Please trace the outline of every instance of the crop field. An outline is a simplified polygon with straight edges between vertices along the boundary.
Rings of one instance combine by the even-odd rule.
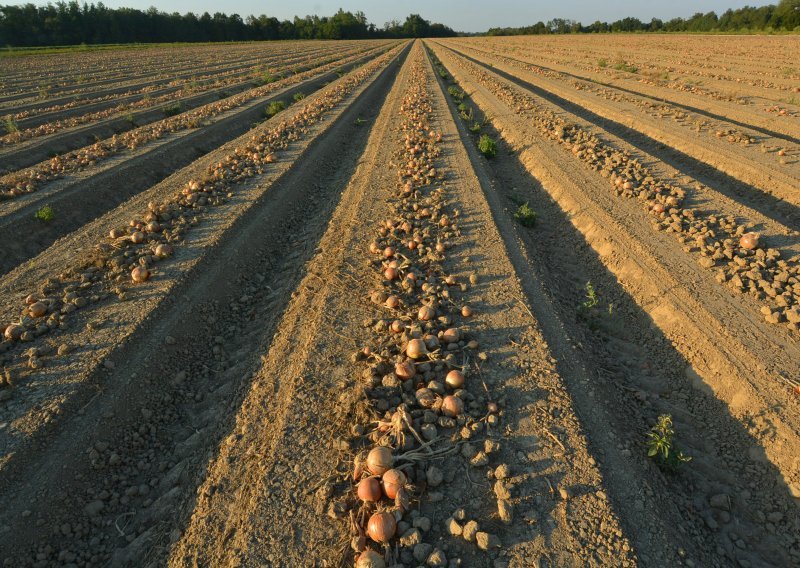
[[[800,89],[799,36],[565,35],[397,40],[293,41],[62,52],[0,57],[0,561],[7,567],[198,566],[553,568],[587,566],[784,567],[800,565]]]

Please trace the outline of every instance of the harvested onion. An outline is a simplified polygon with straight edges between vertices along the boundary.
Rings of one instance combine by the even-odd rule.
[[[367,531],[368,535],[374,542],[387,543],[395,536],[397,526],[395,518],[393,514],[388,512],[379,512],[372,515],[368,522]]]
[[[447,385],[454,389],[458,389],[463,388],[465,381],[465,377],[463,373],[459,371],[454,369],[449,372],[446,376],[445,381]]]
[[[460,332],[458,328],[450,328],[443,332],[442,337],[445,343],[457,343],[460,339]]]
[[[392,467],[393,462],[393,458],[391,450],[384,446],[379,446],[372,449],[367,456],[366,465],[369,472],[374,475],[381,475]]]
[[[15,324],[11,324],[6,327],[4,332],[4,336],[7,340],[14,341],[18,340],[21,336],[24,331],[23,325]]]
[[[36,318],[41,317],[45,315],[47,311],[47,305],[42,302],[36,302],[29,306],[29,313],[32,317]]]
[[[752,250],[758,247],[760,234],[752,232],[742,235],[740,242],[740,246],[745,249]]]
[[[428,306],[422,306],[418,312],[418,319],[422,321],[428,321],[432,320],[435,316],[435,311],[432,307]]]
[[[397,469],[390,469],[383,474],[382,479],[384,492],[387,498],[394,500],[396,497],[399,490],[406,485],[406,475],[401,471]]]
[[[357,488],[357,494],[359,499],[366,502],[375,502],[381,499],[381,490],[379,480],[375,477],[368,477],[360,481]]]
[[[147,281],[150,277],[150,270],[140,266],[133,269],[131,273],[131,277],[134,282],[141,283]]]
[[[428,350],[424,341],[420,339],[414,339],[410,340],[406,349],[406,353],[410,358],[415,359],[420,359],[428,354]]]
[[[399,378],[403,380],[407,380],[413,378],[416,374],[416,369],[413,363],[409,361],[404,361],[404,362],[397,364],[395,368],[395,373]]]
[[[140,231],[135,231],[135,232],[131,234],[130,239],[134,244],[139,244],[143,242],[145,238],[145,234]]]
[[[463,413],[464,409],[464,405],[462,399],[453,395],[447,395],[442,402],[441,410],[447,417],[456,417]]]

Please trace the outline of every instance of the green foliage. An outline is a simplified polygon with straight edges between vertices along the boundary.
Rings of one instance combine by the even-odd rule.
[[[183,112],[183,107],[182,103],[178,101],[165,106],[161,109],[165,117],[169,117],[174,116]]]
[[[478,149],[485,157],[490,159],[495,157],[497,153],[497,146],[495,140],[489,136],[484,133],[480,138],[478,142]]]
[[[602,68],[606,68],[608,65],[607,59],[603,58],[601,58],[598,62],[598,66]]]
[[[456,86],[450,85],[447,90],[451,97],[458,103],[462,102],[466,93]]]
[[[458,105],[458,110],[460,117],[466,121],[472,121],[473,117],[473,108],[463,102]]]
[[[360,126],[366,123],[367,121],[364,119],[360,117],[357,117],[354,123],[356,126]]]
[[[648,434],[647,443],[647,456],[654,459],[658,466],[667,471],[675,471],[681,464],[690,462],[692,458],[686,455],[675,445],[674,440],[675,433],[673,428],[671,415],[665,414],[659,416],[657,421]]]
[[[37,210],[37,211],[34,215],[35,218],[41,222],[45,223],[49,223],[55,219],[55,212],[50,205],[46,205]]]
[[[514,218],[523,226],[529,228],[533,227],[535,225],[538,215],[529,205],[527,201],[517,208],[514,214]]]
[[[267,118],[271,118],[282,111],[285,110],[286,106],[285,102],[281,100],[273,101],[269,103],[265,110],[265,115]]]
[[[590,311],[595,308],[599,305],[599,298],[595,289],[591,281],[587,281],[586,286],[585,284],[586,299],[581,305],[582,310]]]
[[[482,128],[482,123],[476,121],[471,124],[468,128],[472,133],[479,133]]]
[[[8,115],[3,118],[2,124],[7,134],[15,133],[19,131],[19,128],[12,115]]]
[[[276,81],[278,79],[268,70],[256,74],[254,78],[254,83],[258,86],[262,86]]]
[[[619,60],[614,64],[614,69],[631,73],[638,73],[638,67],[623,60]]]
[[[293,94],[293,98],[294,102],[299,102],[305,98],[305,94],[301,92],[300,92]]]

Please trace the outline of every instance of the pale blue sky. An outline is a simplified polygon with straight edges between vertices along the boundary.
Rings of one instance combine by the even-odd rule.
[[[190,11],[201,14],[205,11],[213,12],[237,13],[245,17],[251,14],[266,14],[283,20],[310,14],[329,15],[341,8],[354,12],[359,10],[365,13],[369,21],[379,26],[392,19],[404,20],[409,13],[418,13],[426,19],[443,23],[459,31],[484,31],[491,27],[522,26],[558,17],[577,20],[587,24],[596,20],[611,21],[630,16],[646,21],[656,17],[666,20],[677,16],[688,17],[699,11],[705,12],[713,10],[720,14],[729,8],[737,8],[747,5],[761,6],[779,1],[739,0],[616,0],[599,1],[581,0],[474,0],[285,0],[280,1],[230,0],[223,2],[211,0],[104,0],[107,7],[128,7],[144,9],[154,6],[163,11],[184,13]]]

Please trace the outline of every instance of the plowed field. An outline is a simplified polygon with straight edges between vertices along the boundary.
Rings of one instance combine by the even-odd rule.
[[[412,566],[527,567],[598,566],[779,567],[800,565],[800,119],[793,58],[800,46],[796,37],[620,37],[612,48],[592,36],[387,41],[289,42],[22,57],[4,62],[0,156],[0,555],[6,566]]]

